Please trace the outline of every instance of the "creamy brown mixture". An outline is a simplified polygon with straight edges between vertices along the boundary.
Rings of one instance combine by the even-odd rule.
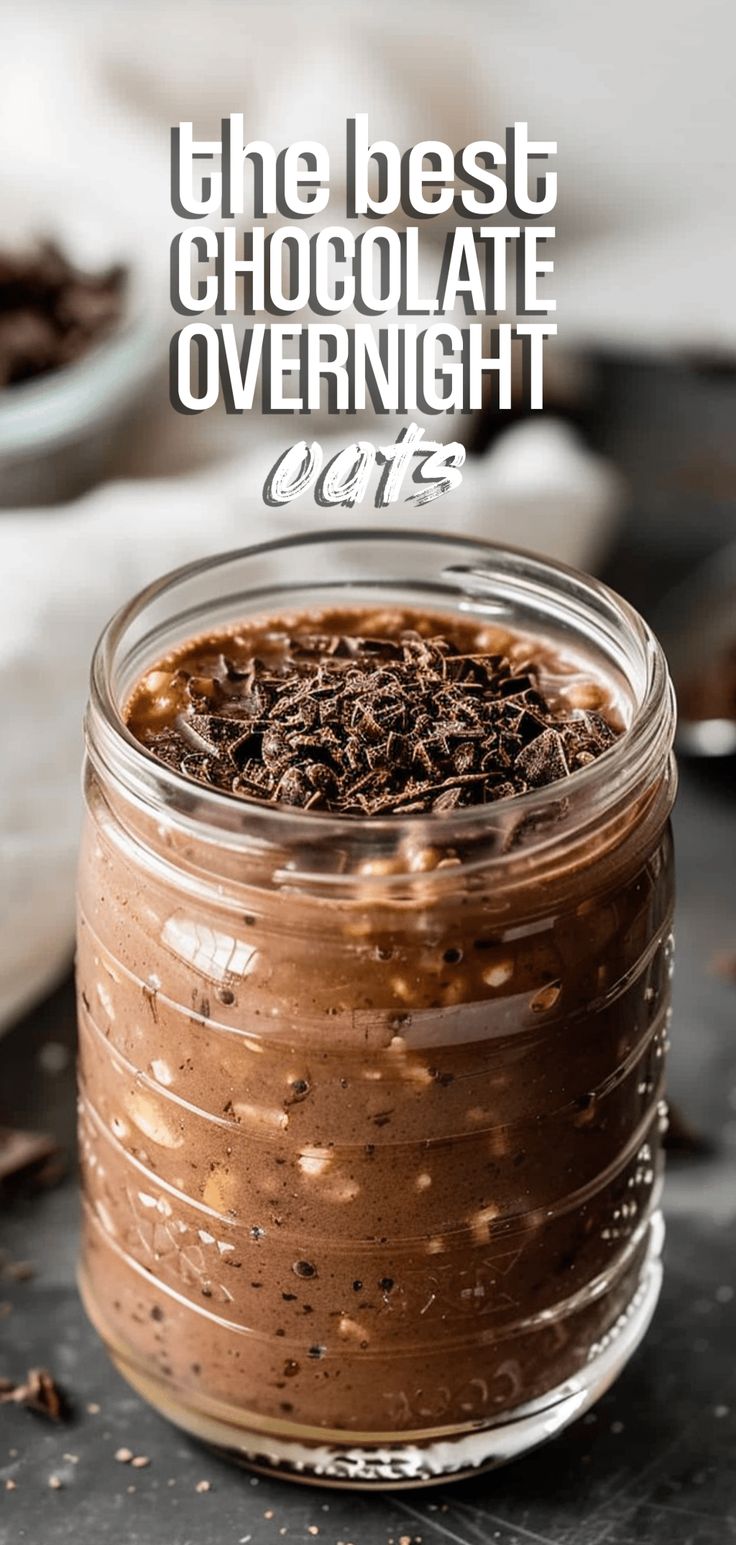
[[[659,1153],[662,1058],[666,1035],[671,894],[669,837],[660,809],[650,804],[530,878],[522,867],[469,880],[440,840],[401,839],[396,856],[362,863],[340,896],[253,878],[247,864],[218,884],[203,844],[172,851],[164,835],[131,842],[93,779],[80,886],[79,975],[87,1235],[84,1287],[88,1305],[126,1371],[177,1412],[216,1411],[236,1428],[380,1435],[482,1424],[560,1385],[618,1330],[640,1282]],[[127,722],[145,747],[198,782],[262,800],[283,801],[285,774],[320,761],[334,778],[321,812],[357,795],[331,742],[330,758],[298,744],[296,762],[268,756],[269,709],[291,690],[281,729],[286,739],[330,728],[319,716],[305,732],[303,680],[323,686],[366,662],[314,639],[393,639],[401,654],[372,650],[387,672],[437,635],[437,618],[361,612],[282,619],[193,642],[148,672],[131,698]],[[424,800],[440,759],[444,781],[482,771],[484,800],[515,777],[514,763],[539,736],[556,735],[569,773],[582,734],[604,751],[620,728],[613,686],[541,644],[470,622],[454,628],[444,664],[470,656],[469,700],[511,701],[486,768],[478,737],[450,735],[417,766],[414,748],[435,730],[401,718],[405,780],[397,797],[393,758],[357,770],[387,775],[363,785],[372,799]],[[412,889],[396,900],[381,880],[403,868]],[[363,743],[386,745],[386,720]]]

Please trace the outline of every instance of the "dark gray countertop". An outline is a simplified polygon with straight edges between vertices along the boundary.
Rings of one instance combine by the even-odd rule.
[[[37,1270],[31,1281],[0,1280],[1,1371],[19,1377],[32,1365],[49,1365],[74,1400],[71,1421],[57,1427],[12,1406],[0,1409],[0,1545],[275,1545],[281,1539],[332,1545],[399,1545],[402,1539],[431,1545],[723,1545],[736,1538],[736,984],[713,968],[718,952],[736,954],[736,809],[728,779],[685,767],[675,821],[679,872],[678,947],[670,1086],[672,1099],[713,1145],[709,1155],[671,1156],[665,1200],[668,1227],[664,1292],[652,1330],[618,1383],[590,1414],[551,1444],[504,1470],[439,1490],[367,1497],[300,1487],[250,1476],[179,1435],[138,1400],[113,1370],[82,1312],[74,1282],[78,1206],[75,1179],[4,1211],[0,1239],[6,1260],[32,1260]],[[73,1060],[47,1048],[73,1045],[73,1009],[69,983],[0,1043],[0,1119],[53,1130],[71,1143],[73,1126]],[[624,544],[612,557],[611,574],[639,602],[646,598],[649,555],[640,536],[627,551],[644,557],[626,569]],[[113,1458],[120,1445],[150,1457],[148,1467],[134,1470]]]

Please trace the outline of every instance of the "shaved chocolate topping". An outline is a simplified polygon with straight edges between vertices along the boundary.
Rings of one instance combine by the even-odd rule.
[[[17,1383],[5,1377],[0,1378],[0,1404],[15,1404],[46,1417],[55,1422],[62,1421],[68,1413],[65,1397],[50,1373],[44,1369],[34,1368],[29,1371],[25,1380]]]
[[[407,626],[387,638],[296,629],[279,637],[279,648],[260,649],[256,638],[246,659],[227,636],[197,650],[194,645],[147,676],[130,706],[129,721],[136,736],[157,758],[199,783],[248,798],[357,816],[423,813],[492,802],[561,780],[595,759],[614,742],[617,733],[601,713],[551,704],[540,689],[538,669],[495,653],[473,652],[442,634],[426,638]],[[164,697],[149,697],[150,715],[140,694],[158,689]],[[155,702],[174,705],[163,717]]]

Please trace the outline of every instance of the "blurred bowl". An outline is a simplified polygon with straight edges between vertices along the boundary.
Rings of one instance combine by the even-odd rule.
[[[127,314],[116,331],[72,364],[0,391],[0,507],[12,507],[55,504],[78,496],[102,479],[161,366],[161,333],[140,303],[129,302]]]
[[[137,411],[144,405],[156,379],[166,367],[166,285],[162,270],[168,259],[168,245],[158,242],[152,253],[143,248],[144,233],[123,222],[111,195],[79,183],[65,184],[63,200],[53,169],[32,177],[5,167],[0,170],[0,203],[3,209],[2,247],[20,252],[35,247],[39,240],[50,240],[80,269],[94,274],[119,263],[127,270],[122,319],[116,329],[72,363],[30,380],[0,389],[0,508],[56,504],[80,495],[105,476]]]

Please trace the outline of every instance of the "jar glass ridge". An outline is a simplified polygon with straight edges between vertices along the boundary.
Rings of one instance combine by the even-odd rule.
[[[188,567],[149,589],[113,620],[96,652],[87,727],[87,824],[80,869],[80,1074],[86,1225],[82,1286],[87,1308],[128,1379],[180,1424],[262,1466],[340,1484],[418,1484],[501,1461],[555,1431],[599,1395],[639,1341],[657,1298],[661,1236],[658,1196],[671,943],[672,871],[668,818],[674,794],[672,693],[660,648],[636,612],[596,582],[532,556],[451,538],[346,532],[285,541]],[[331,606],[412,607],[540,635],[611,682],[626,731],[597,762],[544,790],[446,815],[362,820],[253,804],[192,783],[148,755],[123,724],[123,706],[141,673],[186,639],[247,619]]]

